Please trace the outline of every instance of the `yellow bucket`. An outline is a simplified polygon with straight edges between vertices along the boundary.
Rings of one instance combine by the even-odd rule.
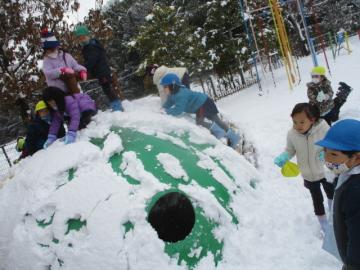
[[[281,172],[284,177],[295,177],[299,175],[300,173],[300,172],[299,168],[297,164],[289,161],[287,161],[283,167],[282,166]]]

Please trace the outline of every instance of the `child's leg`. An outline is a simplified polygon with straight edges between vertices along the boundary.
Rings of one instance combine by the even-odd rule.
[[[214,114],[216,115],[213,115],[207,118],[214,122],[219,126],[226,132],[229,130],[229,126],[223,121],[219,118],[218,114]]]
[[[79,129],[80,130],[84,128],[86,128],[86,127],[91,121],[92,115],[93,117],[96,113],[96,112],[92,110],[87,110],[89,111],[84,111],[81,115],[79,126],[78,130]]]
[[[200,125],[208,129],[212,128],[211,127],[211,124],[204,121],[205,119],[205,117],[199,114],[196,114],[196,124],[199,125]]]
[[[321,191],[320,184],[321,181],[312,182],[305,180],[304,181],[304,185],[310,192],[312,198],[314,209],[314,211],[315,215],[320,216],[325,215],[325,211],[324,207],[323,202],[324,199]]]

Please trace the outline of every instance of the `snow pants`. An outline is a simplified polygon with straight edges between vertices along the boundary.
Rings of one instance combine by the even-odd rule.
[[[304,180],[304,185],[310,192],[312,198],[314,209],[315,215],[320,216],[325,214],[324,201],[323,195],[320,186],[322,185],[328,199],[332,200],[334,196],[334,187],[333,183],[331,183],[327,182],[325,178],[324,178],[317,181],[313,182],[306,180]]]
[[[212,123],[208,123],[204,121],[205,119],[206,118],[214,122],[219,126],[226,132],[228,131],[229,127],[226,123],[219,118],[218,114],[218,110],[214,102],[211,98],[208,97],[204,104],[200,107],[196,113],[196,124],[199,125],[203,126],[209,129],[212,125]]]

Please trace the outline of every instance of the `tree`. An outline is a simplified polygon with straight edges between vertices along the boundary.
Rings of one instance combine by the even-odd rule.
[[[163,64],[170,66],[182,66],[187,67],[191,74],[195,73],[199,73],[212,68],[211,62],[202,39],[203,36],[202,29],[196,29],[190,25],[186,17],[180,14],[175,6],[163,6],[157,3],[150,14],[146,17],[147,21],[144,25],[140,27],[140,31],[137,37],[129,45],[138,51],[142,60],[141,67],[144,67],[148,64],[154,63]]]
[[[39,65],[39,61],[42,57],[42,52],[40,44],[40,29],[45,26],[54,30],[64,31],[68,25],[64,18],[65,12],[71,8],[71,0],[38,1],[34,0],[22,1],[24,0],[4,0],[0,2],[0,105],[2,118],[0,119],[1,131],[0,136],[4,141],[13,136],[19,131],[18,127],[13,128],[9,131],[6,127],[15,122],[20,118],[20,113],[14,105],[16,100],[20,99],[31,99],[33,92],[43,85],[43,77],[40,71]],[[21,100],[16,104],[25,104]]]

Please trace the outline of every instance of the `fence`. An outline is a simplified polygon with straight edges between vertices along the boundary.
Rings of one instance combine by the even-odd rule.
[[[10,142],[12,143],[5,144],[0,146],[1,149],[0,150],[1,151],[0,158],[0,179],[6,175],[10,167],[13,165],[15,159],[16,160],[20,155],[20,153],[16,151],[15,147],[16,143],[14,142]]]

